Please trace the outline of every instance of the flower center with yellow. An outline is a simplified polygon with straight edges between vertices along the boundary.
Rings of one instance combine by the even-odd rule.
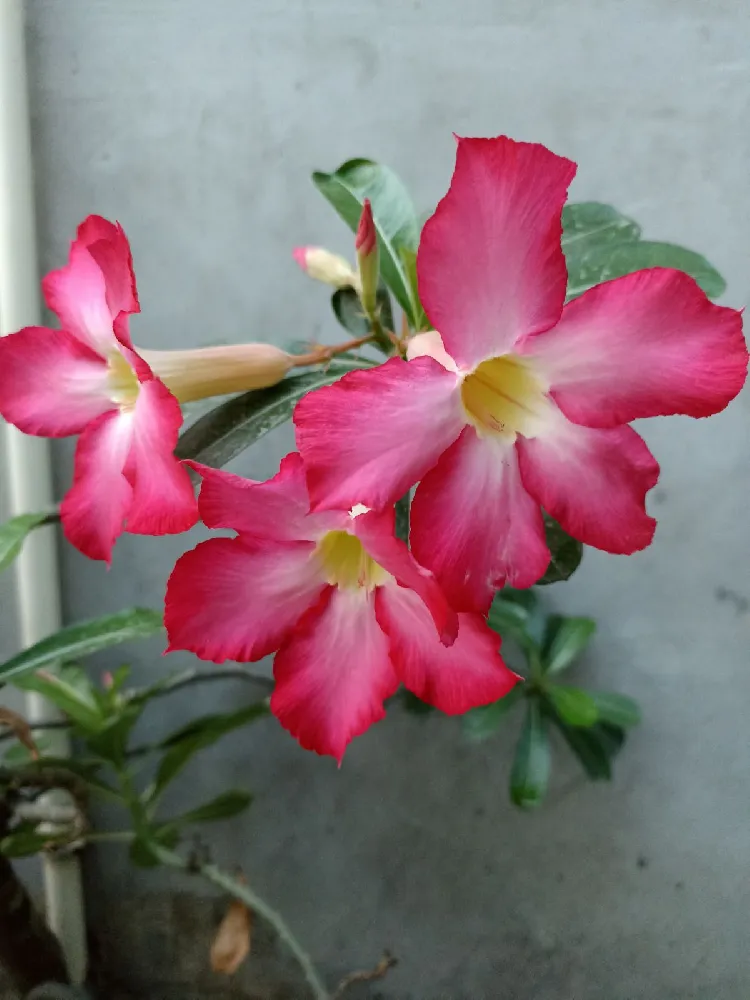
[[[121,409],[128,409],[135,405],[140,387],[136,374],[123,355],[119,351],[110,353],[108,360],[107,372],[110,397]]]
[[[484,361],[470,374],[465,377],[461,386],[461,399],[469,421],[481,433],[499,434],[514,439],[518,433],[526,437],[535,437],[549,412],[550,403],[543,384],[526,361],[518,356],[509,354]]]
[[[342,530],[334,530],[326,533],[318,544],[315,553],[321,564],[326,581],[330,584],[340,588],[351,589],[364,588],[371,590],[387,581],[389,577],[389,573],[369,555],[358,538]]]

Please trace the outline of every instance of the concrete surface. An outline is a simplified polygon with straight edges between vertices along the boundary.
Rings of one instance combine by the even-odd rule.
[[[289,254],[296,243],[319,242],[348,253],[351,239],[307,180],[310,169],[331,169],[348,156],[370,155],[394,166],[427,210],[446,189],[452,165],[452,131],[539,140],[581,162],[573,197],[609,201],[638,218],[650,236],[684,243],[706,253],[730,282],[726,301],[740,306],[749,294],[750,26],[746,5],[733,0],[462,0],[285,0],[98,0],[30,0],[28,29],[43,268],[60,265],[77,222],[92,210],[121,220],[132,240],[143,312],[133,327],[135,342],[160,347],[237,340],[336,337],[324,292],[301,277]],[[464,744],[454,720],[416,720],[396,712],[352,746],[341,769],[304,752],[270,720],[206,753],[177,791],[174,807],[210,797],[222,786],[249,785],[258,796],[247,820],[208,831],[218,861],[242,864],[253,884],[283,911],[331,981],[393,949],[401,965],[367,995],[402,1000],[746,1000],[750,993],[747,939],[750,798],[747,785],[750,634],[747,499],[750,488],[748,395],[711,421],[661,420],[642,428],[664,469],[651,503],[661,523],[652,549],[628,560],[590,552],[574,581],[548,594],[557,606],[598,617],[600,631],[579,677],[639,697],[645,720],[620,760],[614,785],[588,786],[561,749],[549,802],[536,816],[518,815],[506,801],[509,735],[475,749]],[[193,972],[205,954],[192,931],[166,949],[172,893],[192,888],[156,874],[133,871],[114,849],[91,861],[90,905],[96,932],[126,924],[134,933],[108,935],[137,996],[211,996]],[[167,572],[188,541],[123,539],[110,572],[64,550],[65,610],[70,621],[137,603],[159,606]],[[229,707],[247,692],[218,685],[159,704],[151,734],[176,726],[197,704]],[[129,660],[142,678],[187,665],[187,655],[161,660],[157,643],[98,658],[94,670]],[[258,478],[273,472],[291,437],[275,434],[235,465]],[[60,491],[70,479],[69,446],[56,450]]]

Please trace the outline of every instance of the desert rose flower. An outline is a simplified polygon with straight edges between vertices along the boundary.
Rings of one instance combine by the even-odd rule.
[[[199,503],[201,517],[208,527],[235,529],[236,538],[211,538],[179,558],[167,587],[165,620],[170,650],[187,649],[208,661],[254,661],[276,651],[271,709],[281,723],[304,747],[341,760],[348,742],[384,716],[383,703],[402,683],[422,699],[452,714],[502,698],[519,680],[500,659],[498,638],[477,614],[454,615],[431,574],[420,567],[394,533],[393,508],[378,513],[356,505],[351,511],[311,514],[300,455],[288,454],[275,478],[261,484],[190,462],[203,478]]]
[[[540,508],[580,541],[612,553],[633,553],[651,543],[656,523],[645,511],[645,495],[657,482],[659,467],[643,440],[628,424],[637,418],[680,413],[700,418],[722,410],[743,387],[748,359],[740,312],[712,304],[692,279],[679,271],[655,268],[603,283],[564,306],[567,274],[561,243],[561,211],[576,165],[542,146],[499,139],[460,139],[451,187],[424,229],[418,253],[419,296],[435,331],[413,338],[406,361],[396,357],[377,368],[355,373],[300,400],[295,413],[298,446],[304,460],[313,510],[348,509],[355,501],[380,510],[420,481],[412,506],[411,545],[417,560],[433,571],[456,610],[486,611],[496,587],[528,587],[543,575],[549,559]]]

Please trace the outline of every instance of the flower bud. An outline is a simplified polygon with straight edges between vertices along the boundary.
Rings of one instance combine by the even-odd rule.
[[[379,275],[379,252],[375,227],[370,200],[365,198],[355,240],[359,270],[360,288],[359,294],[364,312],[370,317],[374,316],[376,308],[376,298]]]
[[[278,383],[295,364],[295,358],[271,344],[252,343],[248,344],[212,347],[181,351],[161,351],[139,350],[139,354],[147,363],[153,372],[182,404],[207,397],[264,388]]]
[[[294,258],[302,269],[312,278],[333,286],[338,289],[348,287],[359,288],[359,279],[357,273],[344,258],[320,247],[312,246],[294,248],[293,254]]]

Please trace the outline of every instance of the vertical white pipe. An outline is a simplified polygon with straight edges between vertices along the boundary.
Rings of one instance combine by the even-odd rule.
[[[39,322],[39,278],[37,266],[30,130],[25,53],[23,0],[0,0],[0,336]],[[61,622],[59,579],[53,526],[35,530],[17,561],[17,587],[21,640],[26,647],[60,628]],[[60,858],[45,854],[43,862],[47,915],[51,927],[61,941],[73,981],[83,981],[86,965],[86,943],[80,866],[76,857]],[[48,441],[25,436],[9,425],[6,430],[8,492],[12,514],[52,508],[53,500]],[[47,721],[55,716],[55,708],[35,694],[28,695],[27,712],[33,721]],[[66,755],[71,749],[64,733],[58,733],[52,753]]]

